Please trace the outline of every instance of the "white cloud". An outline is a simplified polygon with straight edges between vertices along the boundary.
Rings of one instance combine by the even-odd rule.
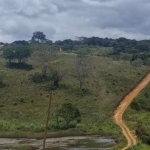
[[[17,0],[0,0],[0,42],[10,42],[21,39],[30,40],[33,32],[37,31],[41,31],[46,34],[48,39],[56,40],[60,40],[68,38],[73,38],[76,36],[94,36],[114,38],[123,37],[140,39],[144,39],[149,38],[150,32],[149,27],[150,21],[149,17],[150,11],[150,1],[146,0],[141,1],[139,0],[128,0],[124,1],[118,0],[23,0],[25,1]]]
[[[109,7],[114,5],[115,3],[115,1],[111,0],[112,1],[102,0],[97,1],[99,0],[82,0],[82,1],[91,5],[105,7],[103,6],[108,6]]]

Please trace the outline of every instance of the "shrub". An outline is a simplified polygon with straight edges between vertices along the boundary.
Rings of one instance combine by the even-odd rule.
[[[136,130],[136,133],[140,139],[141,139],[143,143],[150,145],[150,134],[146,128],[146,127],[139,125]]]
[[[147,92],[144,94],[145,98],[149,98],[149,94]]]
[[[45,76],[44,78],[41,73],[36,73],[38,72],[34,73],[33,75],[30,75],[29,80],[30,80],[36,83],[40,83],[44,81],[45,80]]]
[[[79,122],[80,120],[81,115],[80,112],[77,107],[74,106],[70,103],[64,103],[60,109],[59,112],[60,117],[63,118],[63,119],[65,122],[67,129],[69,126],[69,124],[70,122],[75,120]]]
[[[141,110],[140,109],[140,108],[139,104],[135,101],[134,100],[131,104],[131,108],[137,111]]]
[[[55,90],[59,87],[53,86],[55,85],[51,83],[47,83],[41,86],[47,91]]]
[[[0,121],[0,131],[9,131],[10,129],[10,125],[6,122],[4,121]]]
[[[131,103],[131,108],[137,111],[141,110],[141,109],[149,111],[150,109],[149,101],[146,99],[137,99]]]

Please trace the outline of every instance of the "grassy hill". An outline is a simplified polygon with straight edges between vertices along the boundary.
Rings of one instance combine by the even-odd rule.
[[[90,62],[89,65],[88,77],[83,88],[82,93],[79,88],[79,82],[74,76],[76,72],[76,60],[77,54],[75,53],[58,52],[55,56],[48,61],[50,62],[54,61],[59,63],[59,67],[66,72],[59,86],[60,87],[53,90],[53,95],[51,111],[51,120],[49,124],[49,132],[61,133],[60,130],[64,130],[64,126],[63,122],[60,122],[60,128],[56,130],[56,113],[63,103],[70,103],[77,107],[81,113],[81,121],[76,125],[73,121],[70,127],[76,127],[63,131],[67,133],[73,131],[81,133],[98,133],[111,135],[115,137],[119,137],[123,138],[119,128],[114,124],[112,119],[113,113],[119,101],[142,76],[149,70],[149,66],[138,65],[134,66],[129,63],[131,62],[122,60],[116,61],[111,58],[102,56],[105,51],[109,51],[110,49],[97,47],[96,49],[90,48],[90,54],[88,57]],[[38,133],[43,132],[45,126],[49,97],[49,93],[47,89],[52,88],[52,81],[48,80],[38,83],[34,83],[30,77],[36,73],[41,73],[42,67],[42,62],[38,58],[41,54],[43,49],[41,45],[32,45],[33,52],[32,56],[28,60],[29,68],[19,69],[14,67],[12,68],[6,65],[6,60],[0,57],[0,69],[4,74],[4,86],[0,88],[0,137],[15,136],[38,136]]]

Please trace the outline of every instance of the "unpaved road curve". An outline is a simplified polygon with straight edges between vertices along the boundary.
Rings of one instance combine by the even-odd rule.
[[[139,93],[150,81],[150,71],[145,78],[128,94],[122,101],[116,110],[115,109],[114,117],[113,117],[116,124],[122,129],[122,133],[123,133],[127,140],[127,146],[121,149],[124,150],[125,150],[130,147],[137,144],[137,140],[136,138],[131,132],[125,124],[123,120],[122,119],[123,114],[129,105],[132,101]]]

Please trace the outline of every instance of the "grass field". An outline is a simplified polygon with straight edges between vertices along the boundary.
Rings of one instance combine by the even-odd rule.
[[[62,70],[66,70],[66,74],[60,84],[60,88],[56,89],[53,93],[52,108],[51,107],[52,112],[51,121],[49,125],[49,132],[53,132],[57,129],[52,128],[55,123],[55,119],[54,115],[56,111],[60,108],[63,103],[67,103],[69,102],[76,106],[80,110],[81,114],[81,123],[79,123],[73,131],[76,131],[84,133],[103,133],[114,136],[119,140],[123,139],[120,129],[114,124],[112,119],[113,113],[119,101],[130,89],[149,69],[147,66],[143,66],[135,67],[131,65],[129,61],[116,61],[111,58],[102,57],[100,53],[101,50],[103,54],[102,47],[98,52],[99,56],[96,55],[90,56],[90,66],[89,75],[87,79],[84,88],[84,93],[81,95],[79,91],[79,85],[78,81],[74,77],[75,71],[75,67],[76,55],[68,53],[60,52],[55,59],[55,61],[63,62],[63,64],[60,64]],[[0,88],[0,129],[1,135],[15,135],[17,136],[22,133],[27,135],[31,132],[43,132],[45,126],[47,109],[49,98],[49,93],[44,89],[50,85],[52,81],[49,81],[37,84],[29,80],[30,76],[36,72],[41,72],[41,62],[37,58],[37,54],[40,53],[40,49],[34,51],[32,57],[28,60],[28,64],[32,65],[33,69],[29,70],[13,69],[6,67],[6,61],[0,57],[0,70],[4,72],[5,76],[4,81],[4,87]],[[128,112],[133,112],[130,108]]]

